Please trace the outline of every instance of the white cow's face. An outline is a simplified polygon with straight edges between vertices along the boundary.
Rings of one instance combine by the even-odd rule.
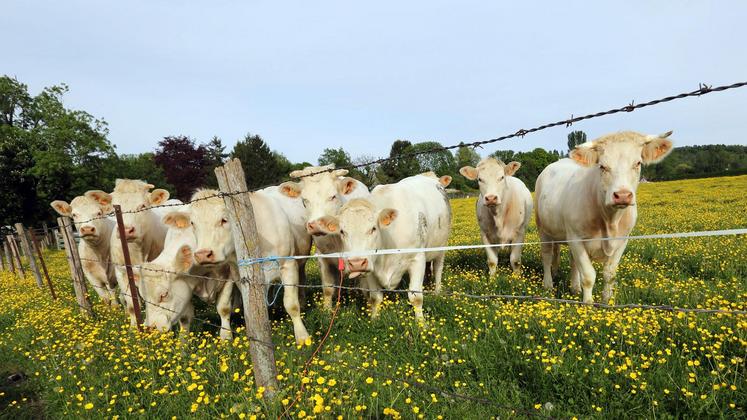
[[[101,236],[102,232],[108,232],[107,222],[105,215],[113,210],[111,204],[102,204],[86,196],[78,196],[71,201],[70,205],[66,202],[57,200],[50,204],[60,215],[67,216],[72,218],[76,229],[84,240],[94,242],[98,241]]]
[[[362,199],[355,199],[344,205],[338,217],[326,216],[320,219],[321,229],[328,234],[340,234],[343,246],[343,251],[352,253],[379,249],[382,242],[382,231],[390,228],[393,222],[397,217],[397,211],[393,209],[385,209],[377,211],[371,203]],[[363,273],[371,271],[375,265],[377,256],[372,254],[367,256],[355,256],[347,258],[345,262],[346,271],[350,273],[350,278],[354,278]]]
[[[512,175],[518,170],[521,165],[519,162],[511,162],[507,165],[500,161],[493,158],[486,158],[479,163],[477,167],[465,166],[460,169],[460,173],[466,178],[472,180],[477,180],[484,205],[495,208],[501,204],[501,198],[507,188],[507,177]]]
[[[178,317],[191,298],[191,292],[183,281],[178,281],[179,275],[187,272],[193,263],[193,257],[191,249],[188,245],[184,245],[178,251],[173,261],[164,263],[154,262],[146,263],[139,267],[140,291],[144,298],[146,305],[146,313],[145,326],[167,331],[178,321]]]
[[[568,156],[582,166],[593,168],[598,173],[600,186],[597,192],[605,206],[620,209],[636,205],[635,195],[640,178],[641,168],[643,164],[657,163],[665,158],[672,150],[672,142],[666,138],[671,135],[671,131],[660,135],[644,135],[633,132],[624,132],[608,135],[594,141],[577,146]]]
[[[101,203],[111,203],[112,206],[117,205],[121,206],[125,235],[125,239],[129,242],[140,245],[147,232],[153,228],[151,214],[148,210],[150,207],[162,204],[168,200],[169,192],[162,189],[157,189],[150,191],[154,186],[139,180],[117,179],[114,190],[110,195],[100,191],[89,191],[85,195]],[[115,233],[119,238],[119,230]]]
[[[305,208],[306,220],[306,228],[308,233],[316,236],[325,234],[318,224],[319,219],[325,216],[334,215],[339,211],[343,204],[343,196],[353,193],[358,184],[352,177],[340,178],[349,172],[343,169],[323,173],[303,178],[302,182],[287,182],[280,185],[280,192],[291,198],[300,197]],[[330,167],[310,167],[300,171],[294,171],[291,176],[299,177],[306,173],[311,173],[332,168]]]
[[[233,240],[226,207],[222,197],[210,197],[218,194],[217,190],[202,190],[195,193],[192,198],[193,202],[190,206],[190,216],[196,239],[195,263],[202,266],[212,266],[225,264],[229,256],[235,253],[235,245]]]

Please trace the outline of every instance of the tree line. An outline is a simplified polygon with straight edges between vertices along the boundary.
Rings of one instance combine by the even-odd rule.
[[[90,189],[112,190],[117,178],[142,179],[170,191],[175,198],[187,200],[195,189],[202,186],[218,187],[213,169],[231,156],[241,159],[250,188],[258,188],[288,180],[290,171],[312,165],[312,162],[292,162],[280,152],[273,150],[261,136],[249,133],[237,141],[231,150],[227,150],[221,138],[214,137],[202,143],[186,135],[172,135],[161,138],[155,150],[137,154],[119,154],[109,140],[107,122],[84,111],[65,108],[62,99],[68,88],[65,84],[44,88],[38,95],[31,95],[26,85],[11,77],[1,76],[0,81],[0,175],[4,179],[0,191],[0,228],[19,221],[30,224],[53,218],[47,204],[56,199],[69,199]],[[482,156],[474,149],[463,144],[451,152],[435,141],[417,142],[399,139],[391,144],[388,156],[395,158],[380,164],[366,165],[351,170],[349,175],[371,186],[395,182],[405,177],[428,171],[454,177],[450,188],[468,192],[476,192],[477,184],[458,175],[458,171],[462,166],[478,164]],[[747,146],[708,145],[676,148],[670,157],[661,163],[644,169],[643,176],[649,180],[664,180],[747,173]],[[579,130],[568,134],[567,151],[538,149],[526,152],[497,150],[487,154],[508,163],[514,159],[523,165],[516,175],[533,190],[535,180],[543,168],[566,155],[568,150],[586,141],[586,135]],[[360,165],[376,160],[376,156],[362,155],[354,158],[342,147],[324,149],[314,164],[344,167]]]

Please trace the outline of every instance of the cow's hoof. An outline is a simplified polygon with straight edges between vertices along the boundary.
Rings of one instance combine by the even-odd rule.
[[[553,283],[551,282],[543,282],[543,288],[547,291],[552,291],[553,289]]]
[[[233,336],[232,337],[232,332],[225,329],[221,329],[220,336],[221,339],[224,340],[232,340]]]

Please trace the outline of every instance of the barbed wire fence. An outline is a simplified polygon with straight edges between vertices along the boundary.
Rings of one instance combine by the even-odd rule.
[[[698,89],[640,103],[632,102],[623,106],[602,111],[543,124],[527,129],[521,129],[495,138],[432,148],[415,152],[404,153],[359,164],[328,168],[294,177],[301,179],[342,169],[349,170],[383,164],[387,162],[466,147],[478,147],[514,138],[522,138],[528,134],[559,126],[569,127],[574,123],[613,114],[628,112],[676,100],[730,90],[747,86],[747,82],[739,82],[715,87],[701,83]],[[747,314],[745,310],[714,308],[681,308],[665,305],[584,303],[580,301],[532,295],[490,294],[473,294],[456,291],[446,291],[439,294],[444,297],[484,300],[507,300],[541,302],[593,307],[605,310],[628,310],[633,309],[671,312],[741,316]],[[223,191],[182,203],[168,203],[150,206],[142,209],[119,211],[120,214],[135,213],[161,208],[186,206],[196,202],[218,198],[228,200],[240,195],[252,193],[274,185],[274,184],[251,189],[245,188],[232,191]],[[431,290],[373,289],[344,285],[341,278],[340,284],[333,285],[280,284],[281,287],[311,288],[309,289],[330,288],[337,290],[339,307],[339,295],[342,290],[368,292],[437,294]],[[274,264],[283,259],[334,258],[340,260],[354,254],[337,253],[333,254],[259,257],[240,258],[237,262],[240,267]],[[733,229],[728,230],[701,232],[684,232],[621,238],[596,238],[592,240],[644,239],[736,235],[745,235],[747,229]],[[157,270],[132,264],[116,264],[122,268],[149,270],[169,274],[201,278],[205,281],[233,282],[240,285],[249,282],[256,285],[256,281],[243,276],[236,280],[163,270]],[[448,247],[428,248],[413,250],[382,250],[368,251],[368,255],[430,251],[434,250],[445,251],[484,248],[486,245],[462,245]],[[10,253],[5,246],[6,262],[12,262],[15,256],[19,270],[23,269],[18,248],[10,234],[4,245],[10,244]],[[102,261],[80,258],[76,253],[65,257],[70,263],[71,270],[80,270],[81,260],[112,265],[111,261]],[[133,295],[120,290],[120,294],[164,310],[177,312],[158,303],[146,301],[140,294]],[[54,240],[50,237],[48,225],[33,232],[39,232],[47,248],[53,241],[59,247],[59,241],[55,234]],[[276,348],[273,342],[252,336],[246,329],[247,339],[255,343],[261,344],[272,351]],[[114,213],[107,214],[73,222],[77,225],[111,217]],[[193,317],[194,321],[220,329],[226,328],[213,323],[208,319]],[[476,397],[463,396],[434,388],[430,388],[446,395],[452,394],[452,397],[478,401]],[[241,238],[233,238],[247,245],[252,245],[252,239],[246,237],[241,226]],[[323,339],[305,365],[309,364],[324,344]],[[502,407],[523,414],[536,414],[519,408]],[[336,318],[332,317],[324,339],[328,336]],[[59,223],[51,229],[65,229],[64,223]],[[73,246],[76,242],[69,237],[66,246]],[[236,223],[241,223],[240,217],[236,217]],[[270,303],[265,294],[264,303]],[[83,307],[77,299],[74,304]],[[493,245],[499,248],[507,244]],[[525,244],[536,244],[540,242],[528,242]],[[554,241],[561,244],[569,241]],[[88,283],[94,287],[101,287]]]

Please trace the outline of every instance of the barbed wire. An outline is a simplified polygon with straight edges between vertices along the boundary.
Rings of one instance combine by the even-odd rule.
[[[462,142],[447,146],[441,146],[419,151],[403,153],[363,163],[325,169],[301,175],[293,178],[301,179],[342,169],[351,170],[406,158],[416,157],[421,155],[446,151],[463,147],[480,147],[484,145],[519,137],[523,137],[528,134],[559,126],[570,127],[573,123],[623,112],[632,112],[639,109],[689,97],[697,97],[712,93],[735,89],[747,86],[747,82],[737,82],[727,85],[713,87],[704,83],[700,83],[698,89],[636,104],[634,101],[624,106],[603,111],[588,114],[557,121],[543,124],[527,129],[519,129],[514,132],[491,139],[466,143]],[[235,192],[221,192],[185,202],[155,205],[138,210],[122,211],[122,214],[131,214],[162,207],[176,207],[211,199],[256,192],[276,184],[269,184],[264,186]],[[111,217],[115,212],[111,212],[106,214],[81,221],[76,223],[87,223],[92,221]]]

